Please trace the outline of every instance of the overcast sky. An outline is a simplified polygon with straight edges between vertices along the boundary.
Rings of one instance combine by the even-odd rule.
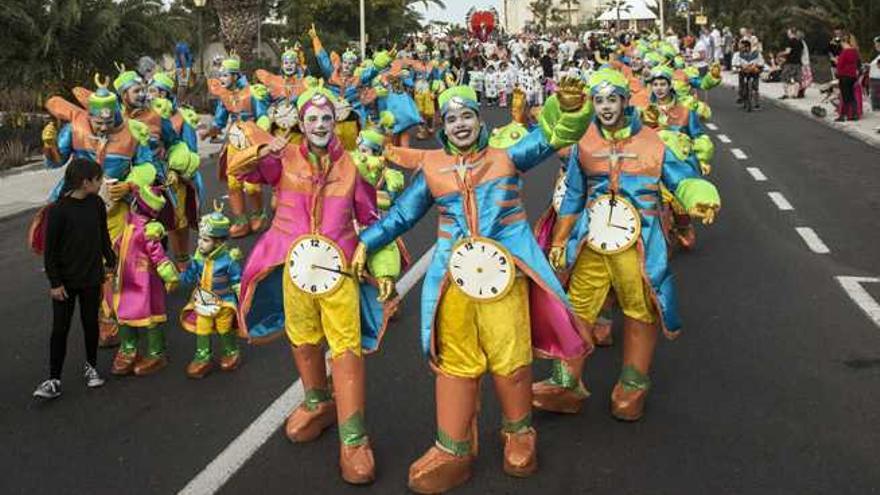
[[[426,10],[423,4],[417,4],[416,10],[424,14],[426,20],[439,20],[449,22],[464,24],[467,11],[472,7],[483,8],[495,7],[498,11],[499,16],[503,15],[501,4],[504,0],[445,0],[446,10],[440,9],[432,5]]]

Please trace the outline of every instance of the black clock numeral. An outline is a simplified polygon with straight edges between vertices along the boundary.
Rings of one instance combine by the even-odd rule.
[[[485,245],[481,245],[481,252],[485,252],[486,251],[486,247]]]
[[[507,259],[503,257],[501,259],[500,257],[499,264],[502,266],[506,266],[507,262]]]
[[[636,229],[634,228],[636,227],[630,227],[630,233],[633,233],[634,234]]]
[[[316,285],[312,285],[310,288],[311,292],[317,292],[317,287]]]
[[[458,278],[454,281],[456,281],[457,285],[461,287],[462,285],[463,287],[464,283],[463,279],[459,278]]]
[[[474,245],[471,243],[469,242],[465,244],[465,248],[469,251],[471,251],[474,249]]]
[[[607,244],[606,242],[602,242],[600,246],[602,250],[607,249]]]
[[[481,287],[479,290],[479,295],[482,295],[483,294],[483,290]]]
[[[491,287],[491,292],[494,294],[498,294],[498,290],[495,286]]]

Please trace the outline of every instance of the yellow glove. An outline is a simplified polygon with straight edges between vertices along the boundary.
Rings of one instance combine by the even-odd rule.
[[[643,124],[647,126],[652,128],[657,127],[660,115],[659,108],[655,105],[649,105],[644,111],[642,115],[642,120]]]
[[[377,280],[379,292],[377,299],[380,302],[385,302],[392,298],[396,296],[396,288],[394,279],[391,277],[381,277]]]
[[[352,257],[351,264],[351,271],[358,280],[358,281],[362,281],[367,259],[367,251],[366,247],[363,243],[359,243]]]
[[[711,164],[705,162],[701,162],[700,164],[702,175],[707,176],[711,174],[712,168]]]
[[[548,258],[552,267],[557,271],[561,271],[565,270],[566,266],[566,248],[563,246],[552,246],[548,254]]]
[[[720,79],[721,77],[721,66],[720,64],[716,62],[711,66],[710,71],[710,75],[715,79]]]
[[[111,200],[115,202],[120,200],[130,193],[131,189],[131,185],[127,182],[122,181],[114,183],[108,186],[108,192]]]
[[[314,39],[318,37],[318,34],[315,27],[314,23],[312,23],[310,28],[307,32],[307,33],[311,39]]]
[[[58,130],[56,124],[53,122],[49,122],[43,129],[41,133],[41,138],[44,145],[48,147],[52,147],[56,145]]]
[[[720,209],[720,205],[716,204],[698,203],[687,212],[692,217],[701,219],[703,224],[708,225],[713,223],[717,215],[718,210]]]
[[[574,112],[582,108],[586,99],[586,95],[584,91],[584,82],[579,79],[567,77],[561,81],[559,86],[556,91],[557,98],[559,102],[560,108],[563,112]]]

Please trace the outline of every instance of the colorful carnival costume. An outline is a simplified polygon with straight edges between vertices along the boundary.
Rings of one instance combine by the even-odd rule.
[[[422,150],[393,147],[385,154],[391,162],[419,171],[383,219],[361,233],[361,241],[369,252],[386,245],[414,226],[436,202],[440,211],[437,247],[423,284],[421,345],[436,373],[438,431],[435,445],[410,467],[409,488],[420,493],[440,493],[467,481],[477,448],[475,427],[479,376],[492,372],[503,411],[504,471],[514,476],[529,476],[537,467],[535,453],[536,434],[531,425],[531,396],[529,386],[533,348],[541,356],[582,356],[589,350],[563,291],[531,233],[521,199],[522,175],[566,143],[566,133],[576,136],[584,131],[565,126],[587,121],[583,113],[562,113],[557,98],[550,99],[542,126],[505,151],[487,146],[488,132],[478,118],[479,104],[472,88],[458,85],[441,94],[440,104],[445,124],[440,134],[444,150]],[[578,109],[583,101],[577,97],[565,108]],[[450,126],[454,120],[468,127]],[[573,93],[583,96],[580,86]],[[452,144],[454,138],[463,148]]]
[[[189,301],[181,312],[180,321],[183,328],[196,335],[196,349],[194,357],[185,370],[189,378],[202,378],[213,369],[210,335],[217,333],[222,346],[222,355],[218,365],[222,371],[233,371],[239,367],[241,360],[237,339],[238,299],[242,270],[240,262],[241,254],[238,249],[230,249],[227,244],[231,222],[218,208],[214,213],[204,216],[200,221],[198,248],[186,270],[181,273],[180,279],[183,284],[195,286]]]
[[[394,59],[394,53],[383,50],[373,55],[373,66],[377,72],[371,83],[377,94],[376,106],[379,114],[387,111],[394,116],[394,125],[392,129],[392,140],[394,144],[406,147],[409,143],[409,131],[413,128],[423,124],[418,108],[407,90],[413,87],[412,74],[410,70],[405,67],[403,61]]]
[[[351,483],[370,483],[374,477],[374,461],[364,422],[365,375],[363,353],[377,350],[389,314],[376,300],[376,288],[368,284],[361,284],[350,268],[357,242],[355,224],[366,227],[378,218],[375,189],[365,181],[335,135],[335,95],[319,84],[304,92],[298,99],[299,116],[306,142],[296,147],[277,139],[269,145],[254,144],[230,162],[230,172],[248,180],[273,185],[277,200],[277,208],[271,228],[258,240],[245,265],[241,287],[242,304],[239,319],[242,334],[254,341],[265,341],[286,333],[305,389],[305,401],[291,412],[286,425],[286,435],[293,442],[307,442],[316,439],[324,429],[338,421],[340,440],[340,466],[343,479]],[[394,269],[386,269],[375,256],[371,268],[372,275],[382,281],[397,275]],[[329,389],[322,346],[326,340],[332,358],[333,394]]]
[[[111,372],[115,375],[127,375],[133,373],[138,376],[150,375],[167,366],[164,330],[160,325],[167,320],[165,309],[166,290],[173,288],[178,282],[178,273],[173,262],[167,257],[161,243],[165,233],[164,227],[156,220],[166,201],[158,188],[143,187],[133,189],[134,200],[126,218],[125,228],[117,243],[119,261],[112,296],[112,308],[119,324],[120,346],[114,358]],[[147,350],[146,355],[140,356],[138,350],[138,331],[146,332]]]
[[[64,123],[59,131],[54,122],[47,124],[42,133],[43,152],[47,166],[51,168],[62,167],[73,157],[90,159],[101,165],[104,171],[106,187],[102,194],[108,209],[108,229],[112,241],[116,241],[122,233],[128,209],[128,196],[132,186],[145,187],[153,183],[157,175],[153,154],[149,145],[149,128],[137,121],[124,118],[119,107],[117,96],[108,90],[109,80],[101,82],[97,76],[98,89],[86,98],[83,106],[77,106],[59,97],[51,97],[46,104],[47,111],[56,119]],[[48,209],[58,197],[64,185],[62,179],[49,194],[49,205],[38,212],[29,230],[29,243],[35,252],[42,253]],[[113,346],[117,340],[117,326],[112,319],[109,304],[102,308],[99,342],[101,346]],[[104,292],[110,292],[109,283]]]
[[[226,168],[241,133],[239,123],[253,121],[264,130],[269,130],[270,122],[266,114],[267,102],[254,93],[253,89],[241,73],[240,60],[234,57],[223,60],[218,79],[212,79],[208,81],[210,92],[219,99],[211,128],[204,137],[216,136],[229,124],[228,138],[218,162],[220,179],[227,184],[233,224],[230,233],[231,237],[236,238],[247,236],[251,231],[257,232],[263,229],[267,220],[263,205],[262,191],[259,184],[241,181],[227,172]],[[245,194],[252,208],[249,213],[246,208]]]
[[[604,68],[591,76],[590,89],[597,115],[596,121],[572,150],[566,172],[566,190],[559,209],[559,218],[554,226],[550,259],[556,268],[562,270],[570,266],[569,297],[577,314],[590,326],[594,323],[612,286],[624,315],[623,369],[611,397],[611,413],[619,419],[634,421],[643,416],[645,399],[650,383],[648,374],[657,338],[657,325],[672,339],[681,328],[672,276],[668,266],[668,255],[659,215],[661,185],[671,190],[692,215],[702,217],[707,224],[713,221],[721,200],[714,186],[700,177],[693,155],[665,144],[655,131],[643,127],[632,107],[628,107],[629,88],[627,80],[620,72]],[[534,405],[540,409],[569,413],[577,412],[585,395],[580,383],[583,359],[555,362],[552,378],[533,385]],[[603,124],[598,115],[612,111],[615,122]]]

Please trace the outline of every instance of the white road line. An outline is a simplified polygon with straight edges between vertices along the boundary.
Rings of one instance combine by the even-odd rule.
[[[879,328],[880,326],[880,306],[862,286],[863,283],[880,283],[880,278],[866,277],[839,276],[835,277],[845,291],[849,296],[867,315]]]
[[[711,130],[713,131],[717,131],[719,129],[718,126],[712,123],[706,123],[706,127]]]
[[[727,135],[723,134],[718,134],[717,137],[721,142],[726,144],[730,144],[732,141]]]
[[[768,195],[775,204],[779,210],[786,211],[794,210],[794,208],[790,202],[786,199],[782,193],[773,191],[775,192],[768,192]]]
[[[200,495],[213,494],[220,490],[224,485],[259,449],[281,426],[292,409],[303,400],[304,393],[301,381],[299,379],[285,391],[212,461],[180,491],[178,495]],[[431,261],[436,245],[430,248],[407,272],[398,282],[396,286],[400,298],[404,297],[424,275]]]
[[[767,181],[767,178],[758,167],[747,167],[746,169],[748,173],[752,176],[754,180],[760,182]]]
[[[731,151],[732,153],[737,159],[742,160],[746,160],[748,157],[741,149],[737,148],[732,148]]]
[[[812,251],[818,254],[826,254],[830,253],[830,250],[824,242],[819,237],[812,228],[806,227],[796,227],[797,232]]]

